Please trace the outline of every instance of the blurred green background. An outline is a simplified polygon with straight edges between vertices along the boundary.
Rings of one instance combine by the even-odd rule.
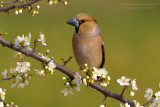
[[[0,15],[0,28],[1,32],[6,32],[9,34],[4,38],[12,42],[18,35],[32,33],[32,39],[38,38],[41,31],[46,35],[47,43],[47,47],[43,47],[40,43],[37,47],[36,52],[45,52],[46,49],[50,49],[50,55],[54,57],[54,61],[62,64],[60,58],[68,58],[69,56],[73,56],[72,47],[72,36],[75,29],[64,22],[74,17],[78,13],[86,12],[90,14],[97,19],[101,30],[105,45],[105,52],[106,60],[105,67],[108,71],[111,78],[110,84],[106,88],[116,93],[121,93],[122,87],[117,83],[117,79],[124,75],[129,78],[136,78],[139,90],[136,92],[134,97],[127,96],[130,92],[126,91],[125,96],[131,100],[135,99],[141,103],[145,103],[144,93],[147,88],[152,88],[155,92],[159,90],[158,85],[160,81],[160,11],[160,6],[158,0],[114,0],[71,0],[67,6],[61,3],[51,6],[45,1],[37,2],[41,6],[39,15],[32,16],[25,11],[19,15],[14,15],[13,9],[10,16],[1,12]],[[13,101],[20,107],[51,107],[55,106],[62,107],[97,107],[102,104],[104,97],[101,93],[89,87],[82,86],[80,92],[74,91],[74,95],[70,95],[65,98],[61,92],[65,87],[61,78],[65,75],[55,69],[54,75],[45,77],[33,76],[29,83],[29,85],[23,89],[14,88],[10,88],[12,81],[0,81],[0,87],[7,89],[6,101],[9,102]],[[13,50],[0,46],[0,71],[7,69],[16,67],[16,63],[17,59],[12,57],[15,55]],[[108,107],[119,107],[120,102],[111,98],[107,98],[107,103]],[[75,61],[74,57],[66,66],[73,71],[75,71],[79,68]],[[26,59],[32,63],[32,72],[35,68],[40,70],[40,62],[37,61],[31,58]]]

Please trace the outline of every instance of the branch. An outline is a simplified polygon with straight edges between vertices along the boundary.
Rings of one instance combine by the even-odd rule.
[[[106,100],[107,96],[106,95],[103,101],[103,103],[105,106],[106,107]]]
[[[22,47],[15,45],[10,45],[10,42],[6,40],[0,36],[0,42],[2,45],[14,50],[22,53],[27,56],[31,57],[41,62],[43,62],[47,64],[50,62],[48,61],[44,61],[41,57],[41,56],[36,53],[32,51],[30,51],[26,49],[25,49]],[[94,89],[95,89],[106,96],[109,97],[113,98],[121,102],[126,103],[127,103],[133,107],[135,106],[135,103],[118,94],[112,92],[104,88],[99,85],[94,83],[90,83],[89,86],[93,88]],[[68,69],[63,65],[57,64],[59,63],[54,62],[56,66],[56,69],[60,71],[65,74],[72,79],[74,79],[74,77],[75,73]],[[37,0],[33,0],[35,1]]]
[[[121,95],[122,97],[124,93],[127,87],[128,86],[124,86],[123,90],[122,91]]]
[[[66,65],[70,60],[71,62],[72,56],[70,56],[66,61],[62,58],[60,59],[64,62],[64,66],[66,66]]]
[[[34,47],[33,51],[34,53],[37,45],[37,40],[35,38],[34,43]]]
[[[143,107],[152,102],[153,102],[153,100],[157,97],[155,97],[149,101],[141,106],[143,106]]]
[[[11,75],[13,76],[9,78],[4,78],[0,79],[0,81],[5,80],[10,80],[16,78],[15,75]]]
[[[15,0],[15,1],[3,2],[3,4],[10,4],[19,2],[19,0]]]
[[[20,8],[26,6],[30,6],[30,5],[39,1],[41,0],[30,0],[27,2],[18,4],[5,7],[1,8],[0,7],[0,12],[3,11],[8,11],[15,8],[16,7]]]

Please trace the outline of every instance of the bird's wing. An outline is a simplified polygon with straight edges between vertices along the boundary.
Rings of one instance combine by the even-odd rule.
[[[102,51],[102,62],[100,66],[100,68],[103,68],[105,61],[105,54],[104,43],[103,43],[101,47]]]

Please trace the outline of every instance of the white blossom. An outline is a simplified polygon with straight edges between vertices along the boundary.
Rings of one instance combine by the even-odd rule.
[[[107,83],[101,83],[102,86],[105,87],[107,86]]]
[[[134,90],[138,90],[136,82],[136,79],[135,79],[131,81],[132,85],[132,89]]]
[[[14,102],[11,102],[12,107],[14,104]]]
[[[151,104],[150,103],[149,107],[160,107],[160,100],[156,100]]]
[[[42,45],[46,46],[46,43],[44,42],[46,42],[44,34],[40,33],[40,39],[37,40],[42,42]]]
[[[54,71],[53,69],[57,67],[56,66],[53,62],[53,60],[51,60],[45,68],[46,68],[50,71],[51,71],[52,74]]]
[[[117,82],[120,83],[121,86],[129,86],[130,85],[129,81],[130,83],[130,79],[125,78],[125,76],[122,76],[121,79],[117,79]]]
[[[18,13],[22,13],[22,9],[20,9],[19,8]]]
[[[121,104],[120,102],[120,107],[125,107]]]
[[[67,5],[69,3],[66,1],[64,1],[64,4]]]
[[[15,51],[14,53],[15,53],[14,57],[17,57],[18,56],[21,60],[25,55],[20,52]]]
[[[17,45],[28,46],[32,43],[30,43],[31,37],[31,33],[29,33],[28,36],[26,36],[22,35],[22,37],[18,36],[17,35],[17,39],[15,39],[15,44]]]
[[[0,102],[0,107],[4,107],[4,103],[2,102]]]
[[[16,83],[20,83],[22,81],[22,77],[21,76],[17,76],[16,79]]]
[[[41,58],[47,61],[51,59],[43,55],[43,52]]]
[[[25,72],[30,71],[31,64],[28,62],[17,62],[16,72],[17,71],[19,73],[27,73]]]
[[[54,0],[54,4],[57,4],[58,2],[58,0]]]
[[[23,37],[17,36],[17,39],[15,39],[15,44],[18,45],[19,45],[19,44],[24,42],[24,35],[21,36]]]
[[[93,68],[93,77],[91,77],[95,80],[97,80],[99,77],[106,78],[106,76],[108,73],[104,68],[96,69],[98,68]]]
[[[24,83],[26,85],[28,85],[29,81],[28,83],[28,80],[25,80]]]
[[[28,45],[26,49],[30,51],[34,50],[29,46]]]
[[[36,69],[34,69],[38,75],[43,76],[45,76],[44,71],[45,70],[40,70],[40,71]]]
[[[148,99],[146,100],[150,100],[151,99],[153,94],[153,90],[150,88],[149,87],[146,91],[146,94],[143,96]]]
[[[47,55],[50,51],[48,48],[46,51]]]
[[[39,9],[40,7],[40,5],[37,5],[36,8]]]
[[[2,75],[5,77],[3,78],[6,78],[8,73],[6,69],[5,68],[3,73],[2,71]]]
[[[131,106],[127,103],[124,104],[126,105],[122,105],[120,102],[120,107],[129,107]],[[138,107],[143,107],[141,106],[135,106]]]
[[[30,43],[31,37],[31,33],[29,32],[28,36],[25,36],[24,43],[25,41],[24,46],[28,46],[32,43]]]
[[[11,68],[10,69],[10,73],[15,73],[15,69]]]
[[[18,88],[22,88],[20,89],[24,88],[25,84],[26,83],[20,83],[19,85],[18,83]]]
[[[127,103],[125,103],[125,107],[129,107],[131,106]]]
[[[49,5],[53,5],[53,0],[50,0],[49,3]]]
[[[19,83],[13,83],[11,86],[11,88],[13,88]]]
[[[106,79],[111,80],[111,77],[109,76],[106,77],[108,78]]]
[[[89,79],[89,76],[86,76],[87,79]]]
[[[133,91],[131,91],[130,94],[130,96],[134,96],[135,95]]]
[[[66,96],[69,94],[73,94],[72,89],[66,88],[60,92],[65,94],[63,95]]]
[[[83,84],[86,85],[87,85],[87,81],[86,78],[83,78]]]
[[[28,74],[24,74],[24,77],[27,78],[28,76]]]
[[[26,77],[27,79],[28,75],[27,77],[24,75],[23,79],[22,76],[18,75],[17,77],[16,75],[15,81],[11,86],[11,88],[14,88],[16,86],[19,88],[24,88],[25,85],[28,85],[28,80],[25,80],[24,82],[24,77]]]
[[[18,10],[15,10],[15,14],[18,15]]]
[[[132,101],[135,103],[135,107],[144,107],[140,105],[140,103],[135,100]]]
[[[66,86],[69,86],[71,84],[68,82],[66,82]]]
[[[20,36],[17,36],[17,39],[13,40],[16,42],[13,44],[18,45],[20,44],[18,43],[22,41]]]
[[[5,91],[2,90],[2,88],[0,88],[0,96],[2,100],[5,100],[5,93],[6,95]]]
[[[66,77],[62,77],[62,80],[66,80]]]
[[[155,93],[156,98],[155,99],[155,100],[159,100],[160,102],[160,91],[159,91]]]
[[[105,105],[101,105],[98,107],[105,107]]]
[[[76,85],[75,89],[78,91],[80,91],[80,85],[82,82],[82,78],[77,71],[76,74],[74,76],[74,80],[73,80]]]

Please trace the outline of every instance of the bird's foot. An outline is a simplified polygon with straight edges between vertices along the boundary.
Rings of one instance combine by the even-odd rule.
[[[82,71],[82,68],[79,69],[75,72],[78,73],[78,75],[81,69]]]
[[[90,84],[90,82],[87,82],[87,88]]]

